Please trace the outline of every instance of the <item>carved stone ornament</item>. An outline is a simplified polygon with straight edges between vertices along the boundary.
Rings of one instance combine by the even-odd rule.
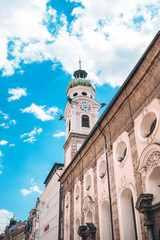
[[[101,194],[100,204],[101,204],[105,201],[107,201],[108,203],[109,199],[108,192],[107,193],[104,189]]]
[[[147,108],[143,108],[142,113],[143,116],[147,115],[149,111],[148,110]]]
[[[124,176],[121,178],[121,186],[118,190],[118,194],[124,190],[126,188],[130,188],[131,187],[135,190],[136,190],[135,187],[131,181]]]
[[[149,168],[154,168],[159,166],[160,164],[160,152],[158,151],[154,152],[148,157],[148,159],[146,163],[146,167]]]
[[[82,206],[83,212],[87,212],[92,210],[93,213],[94,211],[94,202],[93,197],[89,196],[86,196],[83,201]]]
[[[145,173],[148,169],[152,169],[158,166],[160,166],[160,144],[158,143],[153,143],[155,144],[151,144],[146,148],[145,148],[141,155],[138,168],[138,171],[142,172],[145,171]]]

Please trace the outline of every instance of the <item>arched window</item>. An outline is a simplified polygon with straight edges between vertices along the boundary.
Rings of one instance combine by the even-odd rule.
[[[82,115],[82,127],[90,127],[89,124],[89,116],[85,115]]]
[[[125,188],[121,194],[121,208],[122,218],[123,236],[124,234],[123,239],[126,240],[130,239],[131,240],[136,240],[138,239],[137,232],[136,224],[135,209],[134,205],[132,192],[130,188],[126,188],[126,190]]]
[[[109,203],[106,201],[105,200],[101,206],[100,211],[100,217],[101,221],[100,219],[101,236],[101,240],[110,240],[112,239],[111,234],[110,216]]]

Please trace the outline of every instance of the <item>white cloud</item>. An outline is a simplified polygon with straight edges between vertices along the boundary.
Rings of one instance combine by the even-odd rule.
[[[5,145],[9,142],[5,140],[1,140],[0,143],[1,146]]]
[[[8,145],[11,147],[14,147],[15,145],[15,143],[13,143]]]
[[[9,122],[2,122],[4,123],[0,124],[0,127],[2,127],[6,129],[8,129],[11,125],[15,125],[17,123],[16,120],[12,119],[14,120],[7,121]]]
[[[39,51],[31,51],[29,57],[29,51],[25,54],[22,53],[24,48],[30,44],[34,46],[34,43],[37,41],[44,45],[46,40],[50,40],[51,36],[47,29],[47,27],[44,22],[48,15],[46,11],[46,5],[49,0],[34,0],[22,1],[16,0],[12,1],[8,0],[2,0],[0,4],[0,23],[1,21],[0,28],[0,53],[1,51],[0,60],[0,68],[3,69],[3,75],[8,75],[13,74],[16,68],[19,68],[19,64],[22,59],[25,60],[32,58],[32,61],[35,55],[36,59],[40,57]],[[10,49],[12,57],[10,61],[7,54]],[[52,16],[53,19],[53,12],[51,12]]]
[[[54,134],[53,133],[53,137],[58,138],[58,139],[63,136],[65,136],[66,133],[64,132],[58,132]]]
[[[48,0],[34,0],[22,1],[16,0],[12,1],[6,0],[1,0],[0,11],[0,53],[0,69],[2,69],[4,75],[9,75],[14,73],[15,69],[23,71],[20,67],[21,62],[28,64],[34,62],[41,62],[47,60],[53,61],[53,65],[57,62],[61,63],[64,70],[71,74],[77,69],[77,65],[78,56],[81,55],[82,59],[82,67],[86,69],[89,74],[88,78],[93,79],[96,84],[101,84],[108,83],[113,86],[121,85],[153,37],[159,29],[160,16],[159,11],[159,0],[132,0],[127,2],[124,0],[103,0],[99,1],[95,0],[69,0],[72,2],[80,2],[83,7],[75,7],[72,12],[73,20],[70,24],[64,14],[58,16],[56,10],[47,6]],[[52,23],[52,28],[47,27]],[[8,57],[9,53],[11,56],[10,60]]]
[[[0,123],[0,127],[2,127],[6,129],[9,128],[8,124],[4,123],[2,123],[1,125]]]
[[[11,217],[13,217],[14,214],[13,213],[8,211],[9,210],[4,209],[0,209],[0,218],[1,222],[0,227],[0,233],[3,233],[5,229],[6,225],[8,225],[10,221]]]
[[[0,163],[0,176],[3,172],[2,171],[3,167],[2,163],[1,165]]]
[[[30,188],[32,192],[36,192],[41,194],[42,192],[36,184],[35,186],[34,186]]]
[[[34,178],[30,178],[32,179],[29,181],[34,182]]]
[[[31,187],[30,186],[30,190],[25,189],[21,189],[21,192],[23,196],[29,195],[30,194],[34,192],[36,192],[40,194],[42,193],[42,192],[36,184],[35,186]]]
[[[57,107],[54,107],[48,108],[44,105],[45,106],[38,106],[33,103],[32,102],[31,106],[24,109],[21,109],[22,113],[33,113],[36,118],[41,120],[43,121],[54,120],[55,118],[55,116],[59,110]]]
[[[12,95],[12,96],[8,98],[8,100],[9,102],[14,100],[18,100],[23,96],[27,96],[26,89],[25,88],[21,88],[17,87],[18,88],[13,89],[15,88],[9,89],[8,88],[8,93]]]
[[[4,156],[3,155],[1,149],[0,152],[0,157]]]
[[[25,133],[20,136],[22,138],[26,138],[22,141],[25,142],[27,142],[32,143],[37,140],[35,137],[38,133],[39,136],[43,131],[42,128],[38,128],[38,130],[35,126],[34,130],[33,130],[29,133]]]
[[[0,126],[1,127],[6,128],[4,129],[8,129],[11,125],[15,125],[17,123],[15,119],[9,120],[9,114],[4,113],[1,111],[0,110],[0,115],[2,115],[2,116],[5,121],[6,122],[1,123]]]
[[[10,120],[9,123],[12,124],[13,123],[15,125],[17,123],[16,120],[12,119],[14,120]]]
[[[9,115],[5,113],[4,114],[1,110],[0,113],[3,117],[5,121],[6,120],[9,118]]]
[[[8,116],[5,115],[4,118],[6,121],[8,118]]]
[[[21,192],[23,196],[25,196],[31,193],[31,191],[26,189],[21,189]]]

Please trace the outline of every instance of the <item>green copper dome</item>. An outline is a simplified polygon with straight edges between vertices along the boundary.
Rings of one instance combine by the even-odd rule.
[[[10,221],[13,221],[11,222],[17,221],[16,217],[14,217],[16,216],[12,217]]]
[[[77,78],[75,79],[70,81],[68,86],[67,89],[67,94],[69,90],[69,89],[75,87],[79,85],[84,86],[90,87],[94,90],[92,91],[95,91],[95,88],[93,84],[90,80],[82,78]]]

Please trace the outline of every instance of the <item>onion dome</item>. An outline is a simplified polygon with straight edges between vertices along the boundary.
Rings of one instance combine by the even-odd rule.
[[[17,220],[15,216],[13,216],[10,221],[10,223],[9,227],[10,227],[17,224]]]
[[[17,222],[17,220],[15,216],[13,216],[10,221]]]
[[[95,88],[93,84],[90,80],[84,78],[88,77],[86,76],[88,75],[86,71],[81,69],[81,60],[79,60],[79,70],[75,71],[73,75],[75,78],[75,79],[70,81],[68,86],[67,89],[67,94],[69,90],[69,89],[75,87],[79,85],[84,86],[90,87],[94,90],[92,91],[95,91]]]
[[[90,87],[94,90],[92,91],[95,91],[95,88],[93,84],[90,80],[86,79],[88,80],[82,78],[79,78],[75,79],[69,82],[69,84],[67,88],[67,94],[69,90],[69,89],[79,85],[84,86]]]

